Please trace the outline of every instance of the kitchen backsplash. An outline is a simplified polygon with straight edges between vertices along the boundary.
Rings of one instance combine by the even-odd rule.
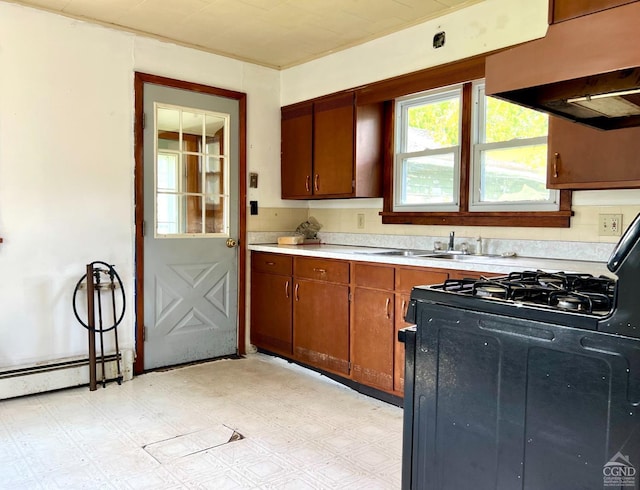
[[[477,237],[482,237],[483,252],[499,254],[513,252],[521,256],[542,257],[596,261],[606,261],[619,237],[598,236],[598,214],[623,214],[623,230],[640,211],[640,205],[617,205],[613,206],[575,206],[570,228],[563,229],[547,228],[487,227],[424,226],[406,225],[382,225],[378,210],[374,208],[261,208],[258,216],[248,216],[249,243],[274,243],[278,236],[293,232],[298,225],[312,214],[323,226],[319,236],[323,242],[348,245],[432,249],[435,241],[447,242],[449,231],[456,231],[456,248],[463,242],[467,242],[471,251],[475,250]],[[358,229],[358,215],[363,215],[365,227]]]
[[[603,262],[607,261],[614,247],[613,243],[562,241],[486,238],[482,238],[482,252],[490,254],[515,254],[522,257],[534,257]],[[434,248],[434,242],[439,241],[446,247],[447,238],[438,236],[396,235],[380,234],[342,233],[320,232],[319,237],[322,243],[344,245],[410,249],[423,249],[430,250]],[[248,240],[249,244],[270,243],[275,243],[278,237],[288,232],[264,232],[249,232]],[[455,249],[460,250],[462,242],[468,244],[470,253],[474,253],[477,249],[477,237],[455,236]]]

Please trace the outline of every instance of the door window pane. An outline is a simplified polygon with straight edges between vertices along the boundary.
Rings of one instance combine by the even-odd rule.
[[[228,235],[228,161],[228,139],[229,115],[178,107],[156,104],[155,118],[156,130],[156,222],[155,231],[156,237],[173,236]]]

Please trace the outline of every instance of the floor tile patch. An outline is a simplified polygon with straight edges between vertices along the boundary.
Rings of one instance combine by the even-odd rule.
[[[182,458],[209,450],[219,446],[241,440],[244,438],[240,433],[224,425],[220,425],[212,428],[205,429],[191,433],[182,435],[145,445],[143,448],[146,451],[160,463],[167,463],[179,458]]]

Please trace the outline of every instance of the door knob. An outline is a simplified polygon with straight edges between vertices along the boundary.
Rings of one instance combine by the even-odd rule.
[[[228,238],[226,241],[226,245],[228,248],[232,248],[236,246],[237,245],[237,241],[236,240],[232,238]]]

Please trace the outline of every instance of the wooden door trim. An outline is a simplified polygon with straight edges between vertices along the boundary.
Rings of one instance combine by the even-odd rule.
[[[246,205],[246,100],[248,96],[244,93],[135,71],[134,83],[135,101],[134,130],[134,156],[135,160],[134,181],[135,227],[135,344],[136,358],[134,364],[134,374],[144,373],[144,274],[143,226],[144,214],[143,191],[143,99],[144,83],[148,83],[237,100],[239,104],[239,187],[238,204],[239,224],[238,305],[237,354],[245,355],[246,317],[245,313],[246,301]]]

